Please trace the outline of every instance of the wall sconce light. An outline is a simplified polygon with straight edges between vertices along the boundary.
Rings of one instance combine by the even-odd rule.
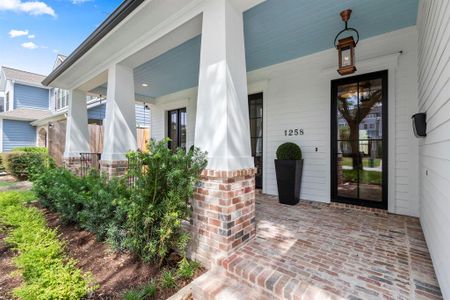
[[[417,113],[412,116],[413,128],[414,133],[417,138],[424,137],[426,137],[427,136],[426,131],[427,127],[426,118],[426,113]]]
[[[359,34],[357,30],[353,28],[348,28],[348,22],[350,18],[352,10],[348,9],[341,12],[340,15],[342,19],[345,23],[345,28],[338,33],[335,38],[334,43],[335,46],[338,51],[338,57],[339,67],[337,71],[340,75],[346,75],[354,73],[356,71],[354,53],[355,55],[354,49],[359,41]],[[351,31],[356,33],[356,42],[353,38],[353,35],[338,40],[338,36],[347,31]]]

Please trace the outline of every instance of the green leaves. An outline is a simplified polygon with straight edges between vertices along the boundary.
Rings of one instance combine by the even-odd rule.
[[[57,237],[57,232],[47,227],[44,217],[36,208],[23,206],[27,202],[36,198],[31,192],[2,192],[0,196],[0,223],[13,227],[5,240],[14,247],[19,254],[14,260],[22,275],[24,283],[14,291],[15,296],[25,300],[30,299],[79,299],[84,297],[95,288],[89,275],[82,273],[76,266],[76,262],[65,255],[63,249],[64,245]]]
[[[167,140],[159,142],[151,141],[148,152],[132,152],[128,153],[129,167],[127,176],[120,178],[109,178],[93,173],[81,178],[62,168],[49,169],[35,180],[33,189],[40,198],[44,206],[59,213],[64,221],[77,223],[83,228],[96,234],[98,239],[108,241],[114,249],[131,251],[146,261],[156,261],[160,266],[173,249],[184,255],[189,236],[182,229],[182,223],[190,217],[189,199],[193,196],[194,187],[202,170],[206,167],[206,154],[194,147],[186,153],[182,148],[173,153],[167,146]]]
[[[282,144],[277,148],[276,155],[277,159],[282,160],[301,160],[302,158],[302,152],[300,148],[297,144],[289,142],[287,142]]]
[[[2,153],[2,161],[3,165],[8,173],[17,178],[21,180],[33,180],[46,169],[51,166],[53,166],[53,162],[47,153],[40,150],[42,148],[34,147],[36,148],[30,147],[26,148],[23,148],[27,151],[18,151],[8,152]],[[31,150],[33,149],[40,149],[38,150]]]
[[[183,279],[188,280],[192,278],[195,274],[196,271],[200,268],[200,264],[199,263],[194,261],[190,261],[185,258],[184,258],[179,262],[178,266],[177,275],[178,276]]]
[[[129,209],[126,227],[128,231],[127,244],[131,245],[133,252],[137,253],[144,261],[158,260],[160,265],[173,248],[184,253],[188,240],[187,236],[182,230],[182,221],[190,218],[190,211],[188,201],[192,197],[194,184],[198,181],[200,173],[206,166],[206,154],[195,148],[186,153],[183,149],[179,149],[174,153],[168,148],[167,139],[160,142],[150,141],[148,152],[132,152],[127,156],[134,162],[129,172],[135,177],[135,185],[131,188],[130,197],[131,209]]]

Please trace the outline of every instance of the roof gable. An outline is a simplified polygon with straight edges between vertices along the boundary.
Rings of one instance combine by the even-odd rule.
[[[2,72],[4,75],[6,80],[18,81],[23,83],[27,83],[45,88],[41,83],[45,78],[47,76],[43,75],[34,73],[7,67],[2,67]]]

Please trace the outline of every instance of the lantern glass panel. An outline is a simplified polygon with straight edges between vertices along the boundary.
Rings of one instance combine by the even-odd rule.
[[[352,61],[351,58],[351,47],[346,47],[341,50],[341,63],[342,67],[350,66]]]

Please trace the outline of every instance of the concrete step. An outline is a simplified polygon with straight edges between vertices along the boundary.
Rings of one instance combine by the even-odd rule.
[[[257,289],[250,286],[245,283],[239,281],[232,277],[224,271],[218,268],[217,269],[209,271],[194,281],[192,285],[192,295],[194,300],[265,300],[274,299],[274,297],[266,294],[262,289]]]

